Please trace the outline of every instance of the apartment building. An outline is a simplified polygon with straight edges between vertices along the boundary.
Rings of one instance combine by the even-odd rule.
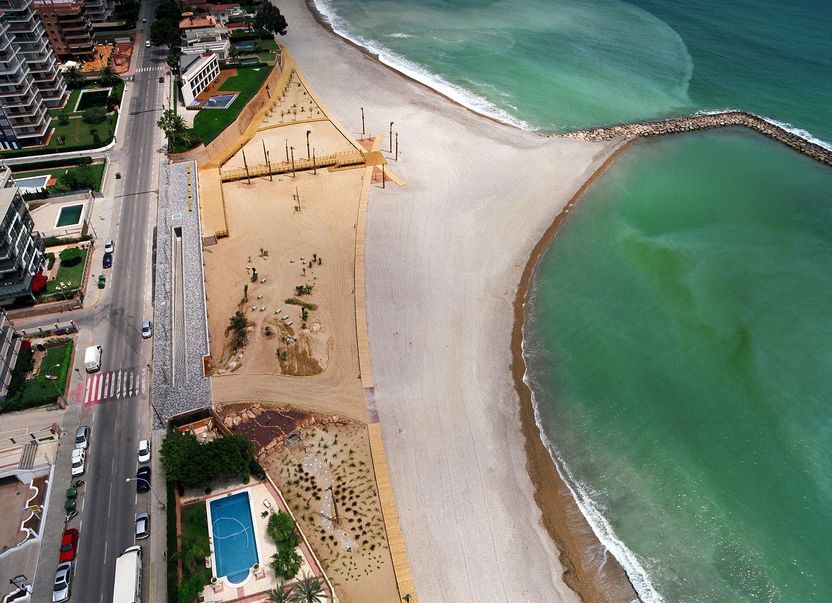
[[[3,13],[2,21],[8,26],[7,33],[12,37],[11,43],[17,47],[23,60],[27,64],[31,78],[43,102],[49,107],[55,108],[63,106],[68,96],[66,86],[60,73],[55,55],[50,45],[42,24],[34,8],[33,0],[0,0],[0,13]]]
[[[17,360],[17,356],[21,346],[22,339],[16,335],[15,331],[4,311],[0,310],[0,402],[6,401],[8,392],[8,388],[11,382],[12,374]]]
[[[0,305],[6,305],[20,299],[34,301],[35,297],[32,291],[32,283],[35,276],[42,269],[44,261],[44,243],[39,234],[34,231],[34,222],[29,212],[28,206],[20,194],[16,186],[7,187],[8,169],[0,180],[0,218],[0,292]]]
[[[220,71],[218,57],[214,52],[206,52],[201,55],[183,55],[180,60],[181,84],[182,97],[186,107],[190,106],[198,95],[214,81],[218,78]]]
[[[86,15],[85,0],[34,0],[35,9],[41,20],[50,44],[57,58],[62,61],[70,60],[83,61],[91,59],[94,54],[94,44],[91,24]]]
[[[88,20],[92,23],[102,23],[108,21],[113,12],[114,6],[114,0],[85,0],[85,14]]]
[[[34,79],[20,49],[13,42],[14,36],[9,33],[10,25],[5,19],[5,15],[0,11],[0,149],[6,150],[41,144],[49,132],[51,119],[47,113],[47,107],[34,83]]]

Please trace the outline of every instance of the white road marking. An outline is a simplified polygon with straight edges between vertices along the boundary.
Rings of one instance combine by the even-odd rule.
[[[98,391],[94,401],[100,400],[102,396],[101,396],[103,385],[103,379],[101,379],[101,374],[97,375],[98,379],[97,378],[96,382],[98,386]]]

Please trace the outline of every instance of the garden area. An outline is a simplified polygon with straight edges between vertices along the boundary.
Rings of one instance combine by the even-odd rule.
[[[21,347],[8,389],[8,398],[0,407],[0,412],[11,412],[54,403],[64,395],[66,382],[71,368],[73,341],[68,339],[47,340],[44,351],[34,351],[28,339],[23,341]]]
[[[247,67],[240,66],[236,68],[236,75],[228,78],[219,88],[219,92],[235,92],[239,94],[228,108],[222,109],[200,110],[195,117],[193,127],[191,131],[192,135],[205,144],[209,143],[237,118],[246,104],[258,91],[271,72],[270,67],[263,65]]]
[[[89,189],[97,192],[101,190],[102,182],[106,165],[106,161],[93,162],[88,156],[71,162],[63,161],[55,162],[49,167],[26,171],[18,171],[20,166],[15,166],[12,173],[13,178],[18,181],[39,176],[49,175],[55,178],[55,182],[46,186],[38,192],[22,193],[27,200],[42,198],[57,194],[85,189]],[[47,194],[42,194],[44,189]]]
[[[9,157],[39,155],[97,148],[109,144],[113,139],[118,117],[115,107],[121,104],[125,84],[110,67],[105,68],[97,79],[91,81],[76,66],[64,71],[64,79],[72,90],[64,107],[50,110],[52,132],[47,144],[20,149],[0,152],[0,157]]]
[[[47,281],[45,287],[41,293],[40,301],[50,301],[54,299],[68,299],[75,294],[81,284],[88,253],[87,248],[69,248],[60,252],[58,258],[60,263],[55,278]]]

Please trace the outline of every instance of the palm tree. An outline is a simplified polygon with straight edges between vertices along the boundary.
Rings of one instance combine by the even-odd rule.
[[[98,82],[102,85],[107,86],[111,86],[117,82],[121,79],[115,71],[114,68],[108,65],[102,69],[98,78]]]
[[[75,89],[82,88],[86,82],[86,76],[78,66],[73,66],[66,69],[63,73],[64,79],[68,87]]]
[[[299,603],[322,603],[325,601],[330,600],[330,596],[324,591],[323,586],[319,578],[309,575],[304,575],[295,585],[292,591],[296,601]]]
[[[236,46],[232,45],[228,53],[229,58],[231,61],[235,61],[238,59],[239,55],[240,54],[238,49]]]
[[[291,589],[286,590],[284,580],[278,577],[276,588],[270,592],[268,600],[272,603],[293,603],[294,599]]]

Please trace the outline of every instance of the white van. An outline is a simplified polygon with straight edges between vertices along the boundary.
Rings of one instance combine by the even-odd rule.
[[[89,373],[95,372],[99,370],[101,366],[101,359],[103,348],[99,345],[86,347],[84,361],[85,370]]]

